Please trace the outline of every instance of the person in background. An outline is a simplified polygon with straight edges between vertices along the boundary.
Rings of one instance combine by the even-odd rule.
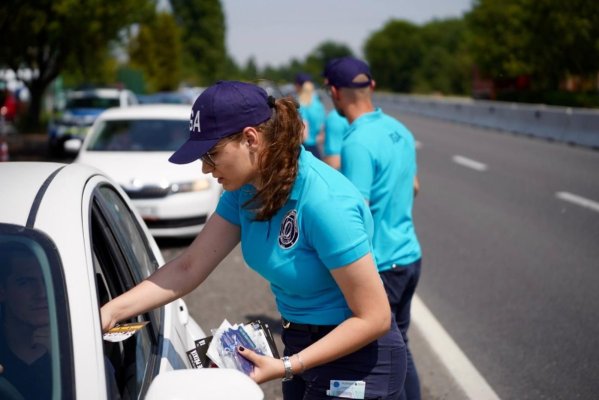
[[[295,87],[298,101],[300,106],[299,111],[301,117],[304,122],[305,128],[303,138],[303,143],[304,147],[318,158],[321,158],[319,143],[322,139],[322,134],[324,126],[324,122],[326,117],[326,111],[315,89],[314,84],[310,75],[306,73],[298,73],[295,78]]]
[[[344,132],[349,128],[349,123],[345,117],[341,116],[334,107],[328,114],[325,122],[325,126],[324,130],[325,132],[323,153],[324,153],[323,161],[339,171],[341,164],[341,158],[340,156]]]
[[[203,91],[192,107],[189,138],[170,158],[171,163],[186,164],[201,158],[203,172],[212,174],[225,189],[215,212],[189,247],[179,256],[165,265],[140,284],[104,305],[101,310],[103,330],[107,330],[118,322],[180,298],[198,286],[240,242],[245,263],[269,281],[283,322],[284,357],[280,359],[260,355],[241,346],[237,351],[255,365],[250,375],[258,383],[284,377],[283,392],[285,399],[329,399],[341,393],[336,381],[347,381],[356,384],[362,398],[396,399],[402,389],[406,365],[405,345],[392,316],[386,294],[371,253],[372,217],[360,194],[346,178],[316,158],[301,146],[302,123],[297,110],[297,103],[289,97],[276,100],[256,85],[233,81],[221,81]]]
[[[15,122],[17,115],[19,105],[18,100],[14,93],[6,87],[0,89],[0,117],[9,122]]]
[[[324,71],[325,83],[336,109],[349,120],[350,126],[344,136],[341,154],[341,172],[353,182],[368,203],[374,219],[375,231],[373,244],[375,257],[396,321],[406,343],[408,343],[407,333],[410,321],[411,302],[420,276],[421,266],[421,249],[413,223],[412,212],[414,197],[419,187],[417,172],[415,141],[411,132],[400,122],[373,105],[371,96],[375,86],[369,67],[361,60],[351,57],[343,57],[329,62]],[[420,383],[409,347],[407,353],[408,369],[402,399],[420,399]]]
[[[44,280],[41,267],[35,254],[24,244],[10,242],[0,244],[0,363],[2,372],[0,378],[5,379],[25,399],[51,399],[52,387],[51,360],[48,345],[49,312]]]

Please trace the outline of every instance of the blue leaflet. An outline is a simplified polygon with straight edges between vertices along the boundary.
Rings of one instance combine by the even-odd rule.
[[[237,348],[239,345],[253,350],[252,345],[255,346],[249,337],[246,339],[234,329],[229,328],[222,333],[221,338],[221,342],[223,354],[231,358],[237,369],[238,369],[249,375],[253,369],[253,364],[238,353]]]

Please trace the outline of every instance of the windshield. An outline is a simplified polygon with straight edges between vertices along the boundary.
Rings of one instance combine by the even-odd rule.
[[[66,310],[66,300],[63,285],[60,260],[54,254],[48,239],[27,229],[15,229],[0,224],[0,361],[3,369],[0,379],[0,393],[11,393],[15,399],[62,398],[66,395],[64,385],[60,381],[69,380],[70,366],[68,362],[71,351],[64,347],[70,340]]]
[[[118,120],[102,121],[95,129],[87,149],[89,151],[125,151],[148,152],[158,151],[171,152],[177,150],[185,141],[188,137],[189,122],[186,120],[170,120],[145,119],[141,120]]]
[[[88,97],[82,97],[80,98],[72,98],[67,101],[66,107],[67,109],[80,108],[95,108],[104,109],[112,107],[119,107],[120,103],[119,98]]]

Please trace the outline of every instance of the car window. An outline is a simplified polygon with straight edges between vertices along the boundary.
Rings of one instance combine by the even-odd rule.
[[[188,137],[188,120],[180,120],[141,119],[135,120],[115,120],[103,121],[97,126],[87,149],[89,151],[145,151],[149,152],[156,151],[172,152],[178,149],[185,141]]]
[[[96,198],[102,212],[107,221],[110,226],[112,233],[115,237],[135,281],[140,282],[149,276],[158,268],[159,264],[155,257],[146,237],[137,220],[130,209],[115,190],[108,186],[100,186],[96,193]]]
[[[131,211],[116,192],[107,185],[96,190],[92,214],[92,240],[99,305],[103,304],[139,283],[155,270],[157,262]],[[131,338],[119,343],[104,342],[104,346],[108,391],[116,397],[137,398],[144,394],[153,376],[157,373],[158,363],[158,338],[162,316],[160,309],[123,322],[151,322],[147,326]]]
[[[0,224],[0,363],[4,371],[0,375],[0,399],[50,399],[73,398],[73,364],[70,327],[67,304],[67,299],[61,261],[55,252],[53,243],[46,237],[31,229]]]
[[[67,100],[66,108],[95,108],[104,109],[112,107],[120,107],[120,102],[119,98],[110,98],[90,96],[91,97],[83,97],[71,98]]]

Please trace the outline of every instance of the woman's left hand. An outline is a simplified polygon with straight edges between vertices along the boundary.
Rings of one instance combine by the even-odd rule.
[[[261,355],[249,349],[238,347],[238,352],[249,361],[253,363],[254,368],[250,376],[255,382],[259,384],[278,378],[282,378],[284,375],[284,366],[282,360],[267,356]]]

